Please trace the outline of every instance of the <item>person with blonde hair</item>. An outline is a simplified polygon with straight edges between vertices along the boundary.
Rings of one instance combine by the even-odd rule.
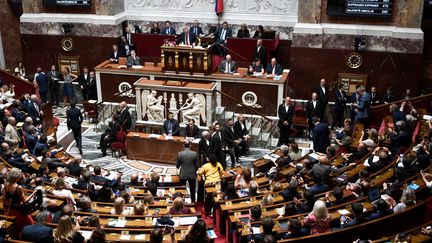
[[[179,197],[175,198],[173,203],[173,207],[170,208],[169,213],[171,215],[187,214],[191,214],[192,212],[190,208],[184,206],[184,201],[182,197]]]
[[[64,180],[65,179],[60,178],[56,180],[55,189],[52,193],[57,196],[64,197],[66,198],[68,204],[76,205],[76,202],[71,191],[68,189],[66,189],[66,184]]]
[[[114,201],[114,207],[115,208],[111,209],[111,214],[114,215],[130,215],[131,213],[131,211],[130,210],[126,208],[125,199],[122,197],[116,197]]]
[[[330,225],[331,217],[324,202],[320,200],[317,200],[314,205],[312,212],[305,218],[304,223],[306,225],[311,227],[311,234],[318,234],[328,232],[330,231]]]
[[[403,192],[400,200],[401,202],[396,205],[393,209],[394,212],[396,213],[404,210],[409,207],[414,206],[416,203],[416,198],[415,191],[409,188],[405,188]]]
[[[83,243],[85,242],[85,238],[79,232],[80,228],[79,223],[79,218],[75,218],[75,224],[72,223],[72,219],[69,216],[65,215],[60,218],[58,225],[54,232],[54,242],[57,243]]]

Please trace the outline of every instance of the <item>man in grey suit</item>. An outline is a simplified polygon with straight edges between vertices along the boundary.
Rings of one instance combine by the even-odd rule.
[[[127,66],[130,66],[141,65],[140,59],[138,55],[137,57],[136,54],[135,50],[131,50],[130,55],[127,60]]]
[[[192,151],[190,148],[190,142],[185,142],[184,145],[184,150],[178,153],[178,157],[176,165],[177,168],[180,168],[180,179],[182,184],[186,186],[186,181],[188,181],[189,185],[192,202],[195,202],[196,184],[196,172],[198,168],[198,161],[196,152]]]
[[[220,65],[219,70],[221,73],[227,73],[231,74],[237,72],[237,69],[235,61],[232,61],[231,56],[232,55],[228,55],[230,54],[226,55],[226,59],[222,61],[221,61]]]

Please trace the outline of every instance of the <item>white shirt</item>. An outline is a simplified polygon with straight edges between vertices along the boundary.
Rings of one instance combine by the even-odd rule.
[[[231,63],[232,62],[228,61],[226,63],[226,68],[225,72],[228,73],[232,72],[231,71]]]
[[[313,100],[313,106],[315,110],[316,107],[316,100]]]
[[[222,29],[221,35],[220,39],[223,40],[225,40],[226,30],[224,29]]]
[[[325,86],[321,86],[322,91],[324,95],[326,94],[325,90]]]

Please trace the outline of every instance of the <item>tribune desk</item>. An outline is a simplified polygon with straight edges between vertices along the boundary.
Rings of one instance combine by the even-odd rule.
[[[212,69],[212,60],[211,48],[198,47],[186,46],[161,46],[161,56],[162,70],[165,72],[179,73],[198,74],[203,74],[207,75],[211,73]]]
[[[150,134],[144,133],[133,132],[129,132],[126,139],[127,146],[128,150],[127,155],[128,159],[148,161],[149,162],[156,162],[170,164],[176,164],[178,153],[184,149],[183,145],[186,138],[182,137],[174,136],[172,140],[166,140],[164,136],[161,135],[159,138],[150,138]],[[191,146],[191,150],[198,152],[198,144],[193,143]]]

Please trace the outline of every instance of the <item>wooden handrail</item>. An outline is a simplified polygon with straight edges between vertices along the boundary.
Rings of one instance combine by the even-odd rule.
[[[9,76],[9,77],[20,81],[29,85],[33,86],[33,82],[32,84],[30,81],[23,79],[19,78],[3,69],[0,69],[0,73],[2,73],[4,75]]]
[[[8,85],[13,84],[15,87],[14,92],[15,90],[15,97],[20,97],[26,93],[32,94],[35,93],[35,89],[33,83],[23,79],[19,78],[8,72],[6,70],[0,69],[0,79],[4,79],[2,80]]]
[[[393,104],[399,104],[403,102],[407,102],[416,103],[420,101],[431,100],[432,98],[432,93],[424,95],[420,96],[417,96],[409,99],[405,99],[399,100],[385,104],[381,104],[376,106],[372,106],[372,112],[374,112],[385,109],[388,109],[389,106]]]
[[[268,121],[273,121],[265,115],[260,112],[257,111],[245,105],[241,102],[237,100],[229,95],[221,91],[217,90],[214,91],[217,92],[223,95],[229,99],[242,106],[248,110],[262,117]]]

